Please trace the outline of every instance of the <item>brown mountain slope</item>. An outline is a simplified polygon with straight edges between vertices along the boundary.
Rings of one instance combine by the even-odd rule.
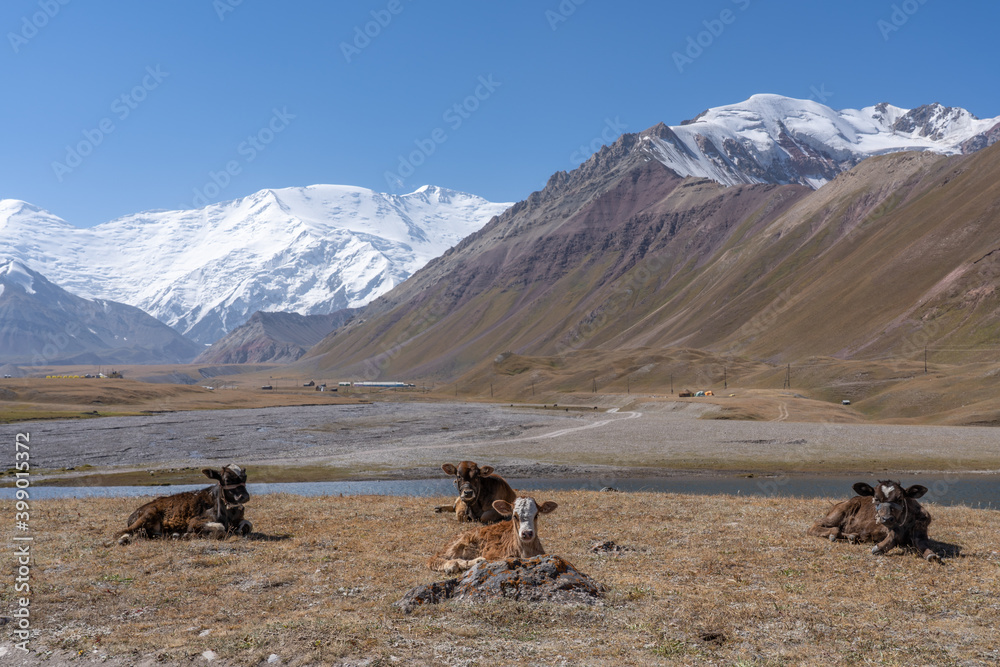
[[[775,315],[767,327],[757,332],[740,331],[723,341],[759,357],[789,360],[822,353],[841,358],[915,358],[924,345],[963,351],[955,360],[970,360],[966,352],[997,344],[998,302],[991,286],[997,283],[998,265],[990,251],[1000,248],[1000,152],[995,147],[967,157],[945,158],[924,154],[905,153],[870,159],[820,190],[762,232],[757,246],[744,249],[749,256],[767,257],[769,253],[760,242],[776,234],[798,234],[804,238],[798,250],[771,266],[757,284],[778,292],[767,308]],[[728,284],[715,280],[715,294],[727,293]]]
[[[639,136],[627,135],[572,173],[554,175],[545,190],[532,195],[362,312],[354,321],[315,347],[300,364],[364,378],[395,376],[454,378],[477,367],[486,370],[501,351],[533,356],[565,355],[577,349],[703,348],[724,356],[743,355],[773,361],[791,361],[819,354],[844,358],[913,357],[925,343],[965,350],[997,339],[996,283],[1000,243],[997,209],[1000,198],[1000,152],[996,146],[970,156],[950,158],[912,152],[869,159],[816,192],[797,186],[722,186],[706,180],[682,179],[646,156]]]
[[[200,364],[234,364],[289,363],[302,357],[306,351],[346,321],[354,313],[355,309],[342,309],[331,314],[313,315],[303,315],[292,313],[258,311],[245,323],[214,343],[197,357],[193,363]]]
[[[810,192],[806,187],[765,185],[728,188],[706,180],[684,180],[647,156],[637,135],[629,135],[603,149],[575,172],[554,174],[546,188],[517,205],[363,311],[354,321],[315,347],[302,362],[364,378],[403,373],[411,375],[450,377],[504,350],[546,355],[601,342],[598,338],[619,332],[621,322],[596,321],[586,315],[604,307],[610,298],[626,301],[646,299],[661,286],[671,292],[681,288],[709,257]]]

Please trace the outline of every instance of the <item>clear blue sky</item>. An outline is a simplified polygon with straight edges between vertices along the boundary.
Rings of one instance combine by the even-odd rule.
[[[128,213],[232,199],[266,188],[333,183],[404,193],[428,183],[474,193],[495,201],[515,201],[542,187],[551,173],[573,167],[582,154],[623,129],[636,133],[661,121],[674,125],[708,107],[740,101],[759,92],[818,99],[835,108],[857,108],[885,101],[907,108],[933,102],[965,107],[982,118],[1000,115],[995,42],[1000,2],[841,0],[836,2],[531,0],[485,1],[429,0],[300,1],[232,0],[163,0],[88,2],[81,0],[5,0],[0,7],[0,90],[0,197],[28,200],[79,226],[90,226]],[[403,172],[402,184],[387,182],[386,172]]]

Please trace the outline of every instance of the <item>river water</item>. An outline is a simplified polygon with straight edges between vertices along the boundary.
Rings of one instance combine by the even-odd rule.
[[[514,489],[543,493],[552,490],[597,490],[606,486],[622,492],[657,492],[712,495],[846,498],[854,495],[851,486],[859,480],[873,484],[878,480],[852,476],[793,475],[773,477],[713,476],[690,476],[647,478],[602,478],[599,483],[587,479],[567,478],[508,478]],[[247,484],[251,494],[285,493],[310,496],[364,495],[449,496],[454,495],[454,487],[450,479],[442,477],[437,479]],[[921,501],[949,505],[964,505],[980,508],[1000,508],[1000,475],[988,474],[944,475],[934,473],[915,477],[884,475],[899,480],[903,485],[922,484],[930,489]],[[202,484],[163,486],[56,487],[32,486],[29,492],[32,499],[106,497],[127,497],[161,495],[205,488]],[[14,498],[15,488],[0,489],[0,499]]]

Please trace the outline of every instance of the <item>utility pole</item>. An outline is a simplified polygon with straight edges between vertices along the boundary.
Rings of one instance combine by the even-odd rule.
[[[924,373],[926,374],[928,373],[927,356],[927,346],[925,346],[924,351]]]
[[[493,388],[493,383],[490,384],[491,394],[491,399],[492,399],[494,395]]]
[[[673,374],[671,374],[670,377],[670,390],[672,396],[674,392],[673,381]]]
[[[728,389],[727,371],[727,367],[724,366],[724,388]]]
[[[593,379],[593,388],[592,393],[596,393],[597,391],[596,375]]]
[[[627,379],[627,394],[631,395],[630,394],[630,380],[627,376],[626,381]]]

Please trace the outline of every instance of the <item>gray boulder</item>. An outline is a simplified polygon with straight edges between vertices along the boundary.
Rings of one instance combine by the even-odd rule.
[[[470,600],[492,600],[501,598],[530,601],[572,602],[594,604],[600,599],[603,587],[564,559],[555,555],[542,555],[526,559],[516,558],[481,563],[465,573],[463,577],[415,587],[395,604],[408,614],[419,606],[438,603],[449,599]]]

